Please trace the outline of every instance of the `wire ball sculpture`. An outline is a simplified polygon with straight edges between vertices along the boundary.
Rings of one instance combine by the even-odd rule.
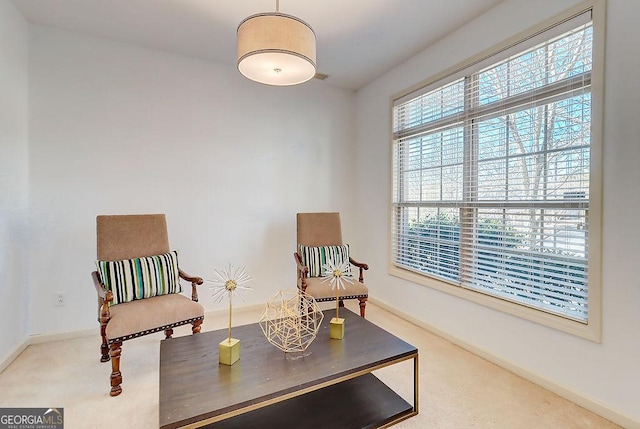
[[[316,337],[324,316],[315,299],[296,288],[296,289],[283,290],[267,301],[265,311],[260,319],[259,324],[268,342],[286,353],[301,352],[306,350]]]

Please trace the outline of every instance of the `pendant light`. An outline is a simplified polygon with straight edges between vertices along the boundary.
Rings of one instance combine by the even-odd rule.
[[[276,0],[276,11],[257,14],[248,17],[240,23],[237,30],[238,70],[247,78],[257,82],[269,85],[283,86],[300,84],[313,78],[316,73],[316,38],[313,29],[304,21],[296,17],[279,12],[279,0]]]

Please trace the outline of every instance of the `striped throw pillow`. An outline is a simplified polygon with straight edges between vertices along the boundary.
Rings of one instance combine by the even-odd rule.
[[[323,276],[323,265],[325,265],[328,259],[333,260],[334,264],[338,264],[344,261],[349,261],[349,245],[333,246],[326,246],[314,247],[299,245],[299,250],[303,265],[309,267],[308,277],[319,277]]]
[[[101,278],[107,289],[113,291],[113,298],[112,305],[165,294],[178,293],[182,291],[179,278],[177,250],[165,254],[117,261],[97,261],[98,270]]]

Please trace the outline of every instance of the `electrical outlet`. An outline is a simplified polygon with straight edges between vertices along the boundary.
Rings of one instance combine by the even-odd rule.
[[[60,291],[59,291],[55,293],[55,301],[54,306],[58,307],[62,307],[65,306],[65,297],[64,292]]]

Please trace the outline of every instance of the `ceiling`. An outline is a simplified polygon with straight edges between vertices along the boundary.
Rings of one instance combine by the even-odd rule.
[[[327,84],[356,90],[504,0],[280,0],[280,12],[293,15],[306,21],[313,27],[317,37],[317,56],[318,72],[329,75]],[[275,0],[12,0],[18,9],[29,22],[53,26],[86,34],[149,47],[175,53],[232,65],[236,64],[236,29],[241,20],[252,14],[275,10]]]

